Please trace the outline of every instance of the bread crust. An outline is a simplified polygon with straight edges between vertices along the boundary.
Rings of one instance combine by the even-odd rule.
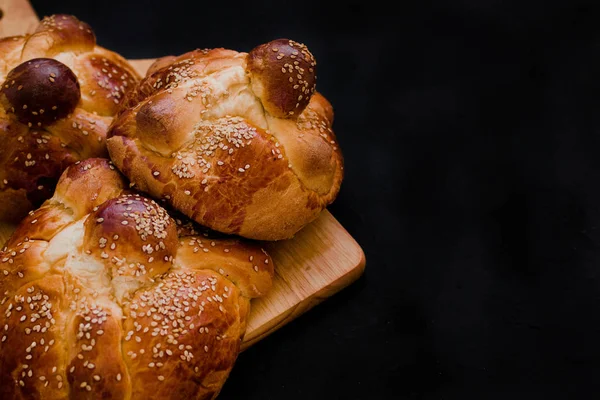
[[[180,226],[162,207],[139,193],[129,191],[123,178],[108,160],[92,158],[68,167],[61,177],[53,197],[23,220],[0,254],[0,399],[30,399],[102,398],[121,399],[215,399],[235,362],[246,327],[250,299],[264,295],[270,289],[274,268],[272,260],[258,245],[235,238],[213,238],[200,234],[189,224]]]
[[[124,108],[110,127],[107,143],[110,155],[116,166],[140,189],[164,201],[199,223],[217,231],[262,240],[277,240],[289,238],[314,219],[338,194],[343,177],[343,157],[332,129],[333,111],[331,104],[315,90],[316,62],[305,46],[287,39],[279,39],[245,53],[224,49],[196,50],[177,57],[166,57],[158,61],[136,89],[128,95]]]
[[[77,161],[92,157],[107,157],[106,132],[126,93],[133,88],[140,78],[133,68],[120,56],[97,45],[94,33],[88,25],[73,16],[60,14],[44,18],[33,34],[0,39],[0,132],[0,220],[18,221],[31,209],[37,207],[52,194],[59,176],[66,167]]]

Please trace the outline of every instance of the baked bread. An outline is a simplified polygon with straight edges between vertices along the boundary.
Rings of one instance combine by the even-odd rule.
[[[275,240],[289,238],[319,215],[321,210],[334,200],[339,190],[343,175],[343,158],[332,129],[333,113],[330,103],[315,90],[316,62],[306,46],[287,39],[278,39],[246,53],[223,49],[196,50],[177,57],[172,56],[158,60],[137,88],[128,95],[123,109],[113,123],[108,134],[108,148],[112,161],[139,189],[167,202],[192,219],[215,230],[260,240]]]
[[[270,290],[273,271],[272,259],[259,247],[234,239],[211,239],[194,231],[189,225],[178,226],[162,207],[142,195],[125,190],[125,181],[106,159],[89,159],[71,166],[62,174],[53,197],[23,220],[0,254],[0,399],[215,399],[237,358],[249,310],[249,300]]]
[[[122,57],[97,45],[95,37],[89,25],[70,15],[54,15],[43,19],[35,32],[30,35],[8,37],[0,40],[0,173],[0,220],[19,220],[30,210],[37,207],[52,194],[57,180],[64,169],[76,161],[91,157],[106,157],[106,132],[125,95],[139,80],[137,73]]]

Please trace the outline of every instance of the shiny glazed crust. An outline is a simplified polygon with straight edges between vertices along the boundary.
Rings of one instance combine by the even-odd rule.
[[[125,106],[109,130],[108,149],[113,162],[139,189],[165,201],[192,219],[215,230],[260,240],[275,240],[289,238],[314,219],[337,196],[343,176],[343,158],[332,129],[333,111],[329,102],[315,90],[316,76],[316,62],[306,46],[287,39],[279,39],[244,53],[224,49],[196,50],[177,57],[166,57],[157,61],[137,88],[127,96]]]
[[[137,193],[126,190],[124,180],[107,159],[89,159],[71,166],[62,174],[53,197],[23,220],[0,254],[0,399],[101,399],[215,399],[236,360],[244,333],[251,299],[269,291],[273,272],[273,261],[259,246],[233,238],[215,239],[196,232],[191,224],[179,225],[155,202]]]
[[[64,169],[75,162],[91,157],[107,156],[106,145],[106,132],[126,93],[132,89],[139,80],[139,76],[121,56],[96,45],[96,38],[89,25],[70,15],[54,15],[43,19],[32,35],[9,37],[0,40],[0,143],[0,219],[17,221],[52,195],[57,180]]]

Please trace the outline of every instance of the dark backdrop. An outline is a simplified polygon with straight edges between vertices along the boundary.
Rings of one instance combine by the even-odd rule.
[[[600,394],[600,214],[600,6],[597,2],[502,1],[458,0],[449,2],[399,1],[395,10],[371,1],[348,0],[332,6],[323,1],[124,1],[32,1],[39,14],[72,13],[93,26],[100,44],[133,59],[182,53],[198,47],[226,47],[244,51],[275,38],[288,37],[306,43],[318,60],[318,89],[332,102],[336,115],[334,127],[345,156],[346,174],[340,195],[330,210],[360,243],[367,254],[367,271],[359,281],[242,354],[222,392],[221,399],[345,399],[558,398],[585,398]]]

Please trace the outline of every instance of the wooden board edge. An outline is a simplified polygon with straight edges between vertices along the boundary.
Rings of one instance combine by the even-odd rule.
[[[366,266],[366,259],[365,254],[361,246],[353,239],[359,252],[359,258],[355,266],[346,273],[324,287],[310,296],[303,299],[292,306],[287,312],[280,314],[277,318],[270,320],[266,323],[254,329],[254,332],[259,332],[250,337],[245,337],[241,346],[241,350],[243,351],[265,338],[288,323],[296,319],[314,307],[342,290],[360,278],[364,273]]]
[[[142,78],[145,76],[147,71],[150,66],[156,59],[128,59],[129,64],[131,65]]]
[[[39,23],[39,19],[35,11],[29,1],[25,0],[0,0],[0,10],[2,10],[2,17],[0,20],[0,36],[2,37],[22,35],[26,33],[31,33],[36,29]]]

